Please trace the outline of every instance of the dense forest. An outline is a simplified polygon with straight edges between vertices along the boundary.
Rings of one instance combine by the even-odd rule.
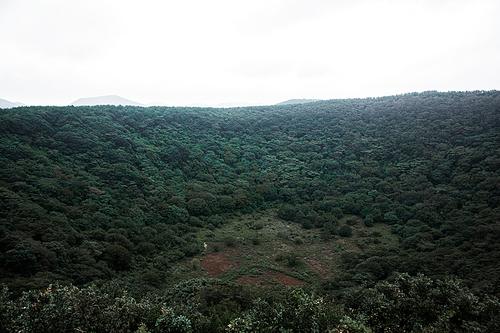
[[[318,101],[301,104],[232,108],[140,107],[129,106],[25,107],[0,110],[0,281],[5,287],[0,298],[0,330],[61,331],[107,332],[111,331],[178,332],[232,331],[239,332],[439,332],[500,331],[500,307],[500,91],[430,92],[375,98]],[[339,263],[336,273],[325,278],[310,273],[300,252],[282,252],[279,272],[302,280],[300,288],[239,283],[242,269],[213,278],[195,268],[209,253],[272,242],[275,238],[298,249],[318,244],[327,248],[341,241],[346,246],[338,249]],[[299,236],[263,233],[259,215],[295,227]],[[239,220],[247,231],[223,238],[221,231]],[[380,243],[381,231],[388,230],[393,243]],[[263,260],[250,273],[271,265]]]

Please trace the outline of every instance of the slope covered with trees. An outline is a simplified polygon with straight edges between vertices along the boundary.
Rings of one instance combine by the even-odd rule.
[[[463,284],[486,295],[500,294],[500,228],[499,224],[500,184],[500,91],[478,92],[426,92],[378,98],[320,101],[304,104],[218,109],[209,108],[135,107],[131,106],[27,107],[0,110],[0,280],[17,296],[24,290],[43,288],[56,283],[84,286],[118,279],[138,297],[149,291],[160,293],[169,286],[169,269],[181,260],[198,255],[205,249],[198,230],[220,228],[229,218],[275,208],[279,218],[300,224],[303,229],[321,229],[323,243],[338,237],[349,237],[352,230],[338,221],[345,214],[360,216],[367,227],[382,223],[390,225],[400,244],[375,251],[364,242],[357,242],[361,252],[346,253],[342,273],[325,282],[316,292],[337,292],[358,286],[373,287],[397,271],[443,279],[450,274],[462,279]]]

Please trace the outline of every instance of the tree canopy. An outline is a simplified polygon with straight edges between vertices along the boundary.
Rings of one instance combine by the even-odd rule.
[[[343,216],[358,216],[368,229],[379,223],[390,225],[400,245],[371,253],[360,242],[361,254],[345,254],[342,273],[325,283],[320,292],[339,292],[348,287],[364,286],[373,288],[399,271],[413,275],[424,273],[430,279],[443,279],[448,275],[457,276],[469,288],[497,296],[500,292],[500,224],[500,91],[446,92],[430,91],[376,98],[317,101],[301,104],[231,108],[150,107],[118,106],[20,107],[0,110],[0,278],[17,297],[24,291],[58,283],[80,287],[120,279],[137,297],[171,288],[168,270],[179,262],[203,253],[205,245],[198,237],[200,230],[213,231],[230,219],[244,214],[275,209],[278,217],[308,230],[321,229],[325,239],[351,236],[350,225],[338,225]],[[377,289],[371,297],[393,297]],[[363,308],[356,308],[360,316],[364,316]]]

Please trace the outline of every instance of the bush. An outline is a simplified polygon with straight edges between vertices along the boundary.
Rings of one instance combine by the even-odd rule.
[[[253,238],[251,241],[253,245],[259,245],[261,244],[261,240],[258,238]]]
[[[350,226],[353,226],[358,224],[358,222],[356,218],[350,218],[346,220],[346,224]]]
[[[236,241],[233,237],[229,236],[224,239],[224,243],[227,245],[225,246],[234,247],[238,244],[237,243]]]
[[[191,320],[184,315],[179,313],[180,311],[174,307],[162,308],[162,313],[158,319],[156,323],[154,332],[165,332],[186,333],[194,332],[193,331]]]
[[[217,215],[213,215],[208,218],[207,223],[210,225],[212,225],[217,228],[223,224],[223,220],[221,216]]]
[[[329,237],[338,233],[337,229],[338,221],[335,217],[334,220],[328,220],[324,225],[322,229],[323,235],[328,238]]]
[[[303,239],[300,237],[295,237],[297,238],[293,238],[295,239],[293,240],[296,245],[300,245],[303,244]]]
[[[310,220],[306,219],[303,219],[301,222],[301,224],[302,228],[307,230],[312,228],[312,224]]]
[[[198,270],[198,265],[200,261],[198,259],[194,258],[191,261],[191,265],[192,269],[196,270],[197,268]]]
[[[263,229],[263,224],[260,222],[258,221],[253,223],[251,228],[255,230],[258,230]]]
[[[30,291],[25,293],[15,302],[8,301],[8,318],[4,318],[3,297],[1,298],[2,304],[2,315],[0,325],[2,332],[72,332],[80,331],[87,332],[134,332],[148,311],[153,305],[150,299],[144,299],[138,302],[121,289],[118,289],[117,285],[110,284],[99,288],[93,285],[82,289],[72,286],[63,287],[57,286],[50,286],[46,289],[41,291]]]
[[[199,228],[204,227],[204,223],[197,217],[193,216],[189,216],[189,220],[188,223],[190,226],[199,227]]]
[[[341,208],[337,207],[336,207],[334,208],[333,208],[331,212],[333,216],[334,216],[338,219],[341,219],[343,217],[343,213]]]
[[[368,215],[364,220],[364,225],[368,227],[373,227],[374,223],[374,219],[370,216],[372,215]]]
[[[153,244],[149,242],[140,242],[136,247],[136,252],[142,255],[146,256],[150,256],[155,254],[156,250],[156,246]]]
[[[287,206],[281,207],[278,211],[278,217],[284,220],[290,221],[294,221],[297,213],[297,209],[293,206],[289,205],[285,205]]]
[[[302,262],[298,255],[291,253],[290,253],[285,256],[286,262],[286,266],[290,267],[291,268],[299,266],[303,263]]]
[[[352,229],[351,227],[347,225],[343,225],[343,226],[339,228],[338,232],[341,237],[350,237],[352,234]]]
[[[287,288],[284,292],[282,301],[278,302],[268,302],[260,298],[255,300],[252,307],[252,311],[245,312],[244,314],[231,321],[226,331],[233,332],[335,332],[331,330],[338,325],[342,316],[340,308],[333,306],[330,302],[326,302],[321,298],[317,298],[313,295],[307,295],[301,289]]]
[[[289,232],[281,231],[280,230],[277,234],[277,237],[282,239],[286,239],[285,240],[289,238],[290,236]]]
[[[428,332],[469,332],[473,331],[484,332],[498,332],[497,324],[500,313],[500,304],[496,298],[492,296],[481,298],[475,295],[454,278],[448,277],[441,281],[434,281],[420,274],[415,277],[411,277],[407,274],[400,274],[391,282],[380,282],[373,288],[363,288],[351,291],[345,294],[344,305],[352,310],[351,316],[363,318],[364,324],[371,327],[375,332],[384,331],[384,328],[391,327],[393,331],[404,332],[417,331]]]
[[[213,243],[211,246],[211,251],[214,252],[219,252],[221,249],[221,244],[217,243]]]

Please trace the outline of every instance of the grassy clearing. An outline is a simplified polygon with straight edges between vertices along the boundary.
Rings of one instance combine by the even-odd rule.
[[[347,241],[351,250],[358,252],[368,249],[378,249],[399,248],[400,246],[398,236],[391,233],[391,226],[383,223],[375,223],[373,227],[369,227],[365,226],[362,218],[354,215],[346,215],[340,220],[340,225],[348,225],[352,228],[353,232],[352,236]]]
[[[182,264],[183,268],[173,268],[176,279],[199,277],[206,277],[208,273],[200,266],[213,265],[225,265],[232,268],[223,271],[218,277],[228,280],[235,281],[243,277],[260,278],[261,283],[271,280],[276,283],[274,278],[267,278],[263,272],[274,272],[289,276],[312,285],[317,285],[326,279],[330,279],[341,273],[342,269],[341,260],[341,254],[346,251],[360,252],[365,249],[399,247],[398,238],[390,233],[390,226],[383,224],[377,224],[369,228],[364,225],[362,220],[359,216],[347,215],[341,219],[339,227],[345,224],[351,226],[353,232],[351,237],[343,238],[336,236],[326,240],[321,237],[320,230],[316,229],[303,229],[299,224],[282,220],[276,217],[276,210],[269,210],[261,213],[236,216],[226,221],[221,227],[211,231],[206,229],[198,231],[197,238],[207,245],[204,253],[195,257],[197,265],[193,265],[193,258],[188,259]]]

